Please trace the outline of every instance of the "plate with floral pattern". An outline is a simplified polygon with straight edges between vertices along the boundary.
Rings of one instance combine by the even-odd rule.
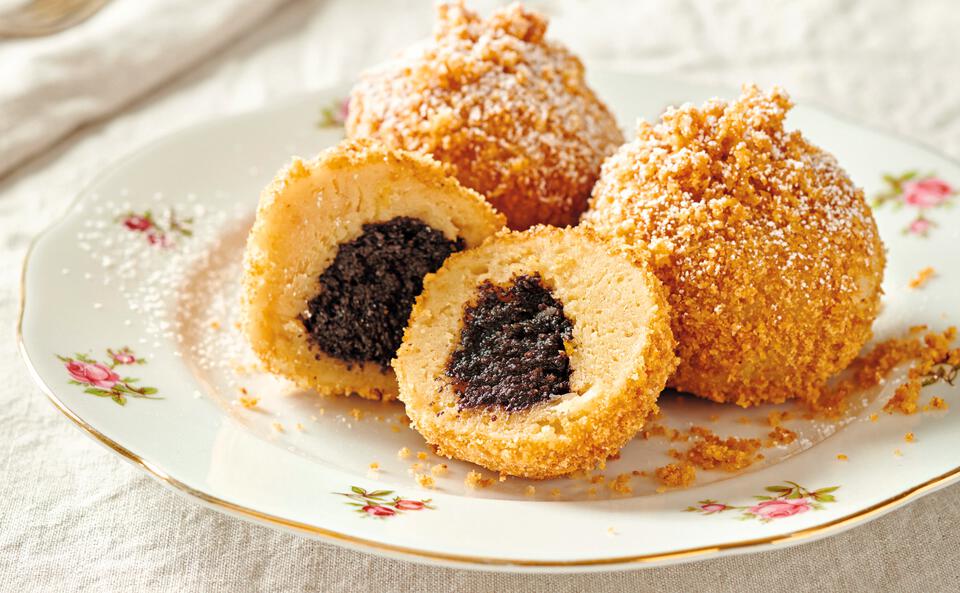
[[[341,139],[345,88],[322,90],[250,113],[211,121],[157,141],[113,166],[81,193],[63,218],[35,240],[24,268],[20,333],[21,351],[38,383],[56,407],[93,438],[190,499],[231,515],[367,551],[424,562],[490,569],[538,571],[610,570],[700,559],[809,541],[857,525],[957,480],[960,473],[959,422],[949,406],[958,406],[957,361],[946,355],[921,368],[903,364],[876,386],[856,394],[849,409],[836,419],[812,416],[793,404],[740,409],[667,392],[661,398],[663,415],[602,468],[567,478],[539,482],[499,477],[469,464],[437,457],[407,424],[401,405],[308,393],[261,371],[237,327],[241,255],[261,187],[294,155],[310,156]],[[871,200],[888,253],[882,314],[875,325],[876,342],[906,335],[917,325],[939,333],[960,318],[960,280],[955,254],[960,232],[960,167],[934,152],[836,117],[799,100],[787,123],[834,154]],[[733,96],[734,92],[597,69],[591,83],[627,127],[639,116],[654,118],[669,104]],[[698,473],[689,488],[671,488],[670,464],[703,443],[733,444],[742,456]],[[914,413],[905,414],[888,404],[900,386],[912,379],[922,384]]]

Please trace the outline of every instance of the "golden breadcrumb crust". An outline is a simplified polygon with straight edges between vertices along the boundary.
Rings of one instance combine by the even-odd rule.
[[[637,257],[650,257],[655,273],[668,286],[681,362],[669,385],[718,402],[734,402],[743,406],[798,397],[813,402],[826,379],[846,366],[869,338],[878,311],[885,256],[876,225],[862,194],[831,155],[806,141],[798,131],[784,132],[783,121],[792,104],[780,88],[764,93],[754,86],[745,86],[741,98],[732,102],[713,100],[700,107],[688,105],[667,111],[658,124],[639,123],[637,137],[606,161],[584,221],[605,236],[622,238],[630,245],[643,247]]]
[[[479,194],[460,185],[440,164],[426,156],[388,149],[368,141],[346,141],[308,162],[295,158],[262,193],[256,217],[245,251],[243,289],[244,330],[254,351],[270,371],[284,376],[300,385],[326,394],[355,393],[371,399],[393,399],[398,391],[393,371],[381,369],[378,364],[348,364],[325,354],[311,343],[300,317],[319,290],[318,277],[334,259],[340,244],[360,236],[363,224],[386,221],[399,216],[418,218],[450,239],[463,238],[467,247],[475,246],[504,226],[504,219]]]
[[[657,411],[656,401],[676,363],[665,289],[645,265],[615,249],[587,229],[538,226],[523,232],[503,231],[475,249],[452,255],[437,273],[426,276],[423,294],[418,298],[394,366],[400,385],[400,397],[415,428],[443,455],[469,461],[500,473],[537,479],[554,477],[590,468],[612,456],[641,429],[646,419]],[[478,285],[486,280],[503,286],[518,275],[538,273],[573,324],[573,336],[567,347],[571,367],[570,394],[513,413],[499,408],[458,408],[458,397],[446,372],[448,360],[459,342],[464,310],[476,297]]]
[[[461,183],[484,194],[507,217],[510,228],[523,229],[539,222],[561,226],[576,223],[586,204],[604,158],[624,141],[613,115],[585,83],[583,64],[561,45],[544,40],[547,19],[516,4],[498,10],[486,21],[464,8],[463,2],[442,2],[437,5],[438,19],[432,41],[412,48],[397,59],[365,74],[352,92],[346,125],[348,136],[376,138],[389,146],[427,153],[452,166]]]

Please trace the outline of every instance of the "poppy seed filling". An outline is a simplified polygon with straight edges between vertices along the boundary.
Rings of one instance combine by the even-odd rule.
[[[508,286],[496,286],[487,280],[479,286],[476,303],[465,307],[459,345],[454,351],[447,364],[447,374],[454,380],[453,387],[459,398],[458,408],[496,407],[509,411],[519,411],[569,392],[571,368],[564,343],[573,337],[573,324],[564,314],[562,305],[543,284],[540,274],[514,276]]]
[[[437,270],[449,255],[464,248],[463,240],[450,241],[441,232],[412,217],[396,217],[387,221],[365,224],[358,238],[340,244],[334,260],[319,276],[319,293],[309,301],[301,319],[313,343],[323,352],[348,364],[370,362],[377,363],[386,371],[400,344],[414,301],[422,290],[424,276]]]

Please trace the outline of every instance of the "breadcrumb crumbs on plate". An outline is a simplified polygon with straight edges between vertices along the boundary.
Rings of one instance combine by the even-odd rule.
[[[397,456],[401,459],[406,459],[410,457],[411,453],[410,449],[406,447],[403,447],[398,451]]]
[[[907,432],[904,436],[904,440],[909,443],[912,443],[916,441],[915,433],[911,432]]]
[[[536,495],[536,490],[535,486],[531,485],[527,485],[524,489],[524,495],[528,497],[532,497]]]
[[[588,482],[592,484],[602,484],[606,479],[604,474],[598,474],[593,476],[589,477]]]
[[[270,425],[276,432],[283,433],[285,432],[284,425],[279,422],[274,422]]]
[[[648,440],[652,437],[663,437],[673,442],[683,441],[684,442],[688,440],[688,435],[682,431],[657,423],[650,423],[637,435],[643,440]]]
[[[848,461],[849,457],[845,454],[839,454],[835,457],[840,461]]]
[[[894,455],[898,457],[902,457],[903,455],[902,451],[899,448],[894,450]]]
[[[304,426],[301,422],[297,422],[295,425],[295,429],[298,431],[304,431]]]
[[[949,349],[956,336],[956,327],[950,327],[941,333],[931,332],[920,338],[919,334],[927,330],[927,325],[912,326],[904,337],[888,339],[875,345],[867,354],[857,358],[848,368],[843,377],[833,385],[824,388],[816,401],[810,403],[811,410],[820,416],[837,417],[847,409],[849,398],[866,390],[880,385],[897,366],[912,360],[916,361],[909,371],[907,383],[902,385],[884,407],[884,412],[912,414],[916,411],[916,402],[913,398],[925,384],[942,381],[951,382],[960,366],[960,349]]]
[[[728,472],[734,472],[744,469],[763,458],[758,452],[762,445],[759,439],[730,437],[725,439],[718,436],[708,429],[700,426],[692,426],[689,432],[695,443],[684,452],[671,451],[672,456],[680,460],[685,461],[703,470],[721,469]]]
[[[431,467],[431,473],[435,476],[443,476],[447,474],[449,469],[447,464],[441,463],[442,464],[437,464]]]
[[[778,426],[768,433],[769,443],[767,446],[782,445],[786,445],[794,442],[797,438],[797,433],[791,430],[781,426]]]
[[[259,398],[250,396],[245,394],[240,397],[237,401],[243,408],[248,409],[253,409],[257,407],[259,403]]]
[[[549,495],[553,498],[558,498],[561,494],[561,492],[559,488],[553,488],[549,491]]]
[[[429,475],[421,473],[415,474],[415,479],[420,487],[431,489],[435,487],[435,481],[433,477]]]
[[[869,420],[872,422],[877,422],[879,418],[879,415],[876,413],[872,413],[871,415],[870,413]]]
[[[696,468],[693,464],[685,462],[679,463],[672,463],[656,468],[655,475],[660,485],[656,492],[663,492],[666,487],[675,488],[683,488],[688,487],[694,483],[696,478]]]
[[[222,329],[221,328],[221,324],[217,321],[211,321],[210,325],[211,329],[216,330]]]
[[[465,485],[472,489],[481,489],[486,488],[493,484],[493,479],[484,477],[479,471],[471,470],[467,475],[465,479]]]
[[[360,421],[364,417],[364,413],[361,409],[357,408],[352,408],[350,411],[350,415],[355,419],[353,420]]]
[[[930,400],[924,407],[924,411],[939,410],[948,410],[949,406],[945,400],[941,397],[934,396]]]
[[[379,470],[380,466],[378,462],[371,462],[368,467],[372,470]]]
[[[892,397],[883,405],[883,410],[889,414],[898,413],[905,415],[911,415],[916,413],[918,409],[918,403],[920,392],[922,385],[919,381],[908,380],[907,382],[897,387]]]
[[[423,464],[419,462],[418,462],[411,464],[409,468],[408,469],[408,473],[412,475],[418,472],[422,469],[423,469]]]
[[[607,486],[610,490],[617,494],[622,494],[624,495],[633,493],[633,489],[630,483],[632,476],[628,473],[621,473],[608,483]]]
[[[425,460],[428,458],[428,454],[426,452],[420,451],[416,454],[418,460]]]
[[[934,268],[928,266],[919,271],[908,283],[909,288],[914,289],[920,288],[925,285],[928,281],[936,275],[936,272]]]

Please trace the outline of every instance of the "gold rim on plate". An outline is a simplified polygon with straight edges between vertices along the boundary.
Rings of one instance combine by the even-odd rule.
[[[745,551],[767,545],[795,544],[823,537],[858,525],[903,505],[910,500],[931,492],[960,479],[960,466],[864,509],[819,525],[785,534],[722,544],[651,554],[581,560],[559,561],[530,560],[463,555],[427,551],[375,541],[264,513],[201,491],[175,478],[108,437],[86,422],[66,406],[45,383],[31,362],[24,343],[22,330],[26,301],[26,275],[31,255],[36,244],[56,223],[31,240],[24,260],[20,281],[20,297],[17,330],[18,349],[36,383],[55,407],[89,436],[146,472],[151,476],[179,492],[227,514],[237,515],[248,520],[289,529],[363,550],[404,556],[415,559],[481,566],[505,566],[555,568],[570,568],[615,565],[646,564],[702,558],[725,551]]]

